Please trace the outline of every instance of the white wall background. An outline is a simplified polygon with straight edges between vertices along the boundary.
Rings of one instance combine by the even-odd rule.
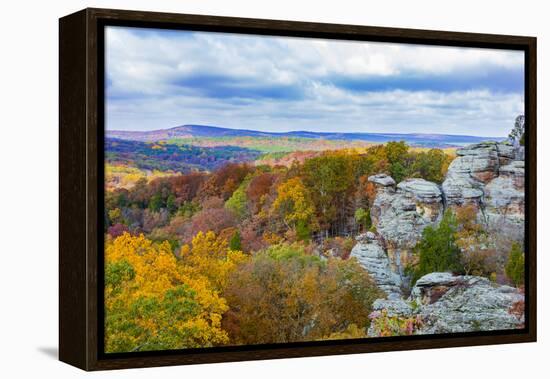
[[[191,0],[181,1],[111,0],[99,1],[61,0],[45,2],[18,1],[3,2],[1,27],[0,114],[0,161],[2,177],[0,188],[0,256],[0,376],[4,378],[33,377],[71,378],[82,376],[83,372],[57,361],[57,330],[58,140],[57,124],[58,120],[58,18],[87,6],[233,16],[476,32],[538,36],[538,86],[539,194],[538,207],[539,219],[538,264],[539,342],[535,344],[464,348],[250,362],[133,370],[89,374],[95,377],[124,378],[233,378],[296,378],[393,377],[456,378],[472,377],[499,378],[540,377],[548,373],[549,361],[549,303],[546,299],[549,283],[547,250],[550,244],[547,232],[550,226],[547,215],[550,210],[549,199],[546,194],[550,179],[547,170],[550,166],[549,131],[546,126],[548,114],[548,68],[550,64],[550,30],[544,1],[529,0],[517,1],[426,1],[355,1],[351,0],[319,1],[275,0],[257,1]]]

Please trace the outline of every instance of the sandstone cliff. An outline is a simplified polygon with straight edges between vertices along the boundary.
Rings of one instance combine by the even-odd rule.
[[[525,191],[524,182],[524,151],[522,147],[515,147],[507,143],[486,142],[469,146],[465,148],[457,150],[457,157],[450,165],[442,188],[447,206],[452,207],[473,204],[478,210],[478,218],[487,228],[490,232],[499,233],[516,240],[522,240],[524,235],[524,195]]]
[[[484,142],[456,150],[457,156],[450,165],[444,181],[441,186],[423,179],[408,179],[398,184],[389,175],[381,174],[372,176],[368,179],[376,186],[376,195],[371,210],[372,221],[376,231],[375,238],[359,236],[357,244],[352,251],[351,256],[359,258],[366,256],[379,256],[382,248],[385,252],[384,263],[363,265],[375,277],[383,278],[378,284],[389,294],[396,294],[395,287],[407,288],[409,284],[404,270],[413,257],[412,250],[420,238],[425,227],[429,225],[436,225],[447,208],[454,208],[470,204],[475,206],[478,211],[478,221],[483,224],[488,231],[496,236],[502,235],[504,239],[522,241],[524,234],[524,163],[523,148],[506,143]],[[382,267],[388,271],[381,274]],[[375,265],[377,274],[373,274]],[[387,278],[391,278],[390,286]],[[367,262],[364,258],[358,260]]]
[[[515,289],[505,286],[496,286],[484,278],[471,276],[457,277],[444,273],[430,274],[418,280],[412,289],[410,301],[419,302],[420,308],[414,311],[402,298],[412,284],[403,269],[414,259],[412,251],[426,226],[438,224],[445,210],[472,204],[477,211],[477,219],[496,240],[507,241],[522,241],[524,237],[524,217],[525,197],[524,174],[524,152],[522,147],[515,147],[508,143],[485,142],[458,149],[441,186],[423,179],[409,179],[397,184],[390,176],[383,174],[375,175],[368,178],[376,187],[376,195],[371,208],[371,217],[375,231],[357,237],[358,242],[351,253],[370,274],[379,287],[387,293],[389,299],[376,301],[379,309],[387,308],[396,314],[410,315],[415,314],[428,317],[423,332],[430,333],[443,332],[470,331],[478,327],[483,330],[512,328],[521,323],[506,311],[512,303],[523,298]],[[428,295],[435,288],[445,293],[436,302]]]
[[[410,261],[412,249],[416,244],[421,236],[423,230],[427,225],[432,225],[440,220],[444,210],[442,192],[436,184],[422,179],[408,179],[396,185],[392,178],[384,175],[377,175],[368,179],[377,185],[377,193],[371,211],[372,221],[386,249],[392,271],[396,273],[404,281],[404,269]]]

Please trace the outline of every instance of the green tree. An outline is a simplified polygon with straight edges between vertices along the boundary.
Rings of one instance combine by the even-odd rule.
[[[317,213],[318,220],[322,228],[327,229],[332,225],[336,225],[345,218],[346,205],[355,183],[356,168],[354,164],[354,160],[347,154],[343,152],[327,152],[317,157],[311,158],[306,160],[302,168],[302,175],[304,183],[309,191]]]
[[[240,231],[239,233],[238,229],[232,236],[229,242],[229,247],[231,250],[238,251],[242,251],[242,247]]]
[[[120,285],[124,282],[134,279],[135,275],[135,271],[131,265],[127,260],[122,259],[112,263],[108,263],[105,267],[105,284],[115,289],[119,289]]]
[[[505,272],[508,278],[513,282],[515,286],[520,286],[524,284],[525,278],[525,259],[524,254],[519,243],[513,243],[505,268]]]
[[[311,230],[308,224],[302,220],[301,220],[296,223],[296,236],[298,241],[309,241],[311,236]]]
[[[163,206],[163,202],[162,195],[159,193],[155,193],[151,198],[149,202],[149,209],[154,212],[158,212],[162,207]]]
[[[175,195],[174,194],[170,194],[167,199],[166,202],[166,207],[171,214],[172,214],[177,210],[176,199]]]
[[[178,214],[186,219],[188,219],[201,210],[201,206],[197,202],[189,201],[184,201],[179,208],[177,212]]]
[[[418,262],[413,269],[413,283],[424,275],[433,272],[443,272],[447,271],[456,272],[462,272],[463,270],[460,259],[460,250],[456,243],[456,239],[457,223],[456,218],[450,210],[447,210],[444,215],[438,227],[429,226],[424,229],[421,240],[417,244],[414,249],[414,253],[418,258]]]
[[[109,219],[111,225],[117,224],[118,223],[123,224],[124,222],[123,216],[120,208],[115,208],[108,211],[108,221]]]
[[[395,180],[398,183],[405,179],[407,176],[407,172],[408,172],[406,168],[402,162],[395,162],[390,165],[390,174]]]
[[[358,223],[363,230],[368,230],[372,227],[372,222],[370,213],[370,209],[358,208],[355,212],[355,219],[357,223]]]
[[[408,145],[403,141],[396,142],[392,141],[385,144],[387,158],[390,166],[389,168],[390,174],[396,182],[400,182],[408,176],[408,159],[409,161]]]
[[[246,215],[247,211],[247,200],[246,189],[250,180],[245,180],[233,193],[229,199],[225,203],[225,208],[233,212],[239,219],[243,219]]]
[[[452,160],[451,156],[439,149],[432,149],[428,151],[416,154],[412,166],[412,171],[413,175],[418,176],[426,180],[438,183],[441,183],[444,179],[449,165]]]

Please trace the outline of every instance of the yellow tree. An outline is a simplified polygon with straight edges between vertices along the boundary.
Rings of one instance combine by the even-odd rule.
[[[293,229],[300,224],[306,225],[311,221],[315,213],[315,207],[311,199],[310,193],[299,178],[295,177],[288,180],[278,186],[277,191],[277,197],[273,203],[271,209],[272,214],[279,216],[287,227],[289,229]]]
[[[191,277],[204,277],[209,281],[214,289],[221,290],[226,286],[228,278],[231,273],[239,264],[248,258],[243,252],[229,249],[227,239],[220,236],[216,236],[215,232],[209,231],[205,233],[200,232],[194,237],[190,245],[184,245],[181,249],[180,255],[184,265],[184,269]]]
[[[228,343],[228,336],[221,326],[222,315],[228,310],[226,302],[212,287],[208,280],[199,277],[193,278],[186,274],[174,256],[167,241],[157,245],[142,235],[135,236],[126,233],[113,240],[107,238],[105,250],[105,344],[107,352],[125,352],[212,346]]]

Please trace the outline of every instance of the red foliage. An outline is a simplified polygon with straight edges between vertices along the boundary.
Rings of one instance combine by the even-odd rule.
[[[170,178],[172,191],[176,198],[176,203],[179,207],[184,201],[190,201],[196,197],[198,193],[200,188],[206,180],[207,176],[203,173],[191,173],[186,175],[181,175]]]
[[[237,221],[234,217],[232,213],[224,208],[212,208],[208,209],[204,209],[193,216],[191,220],[191,231],[190,235],[186,236],[190,239],[200,231],[212,231],[217,234],[218,234],[224,229],[236,226]]]
[[[109,227],[107,232],[111,237],[115,238],[120,236],[125,232],[129,232],[129,230],[127,226],[123,224],[118,223]]]
[[[520,320],[524,319],[525,315],[525,302],[522,298],[522,300],[515,301],[509,309],[508,312],[519,320]],[[519,325],[519,329],[524,327],[524,322]],[[520,290],[523,294],[525,289],[521,286]]]
[[[223,198],[212,196],[214,197],[208,197],[204,198],[201,204],[202,209],[219,208],[223,208],[225,203],[224,202]]]
[[[241,229],[241,241],[244,251],[258,251],[263,249],[269,246],[263,237],[264,225],[256,218],[246,222],[245,222]]]
[[[513,304],[509,310],[509,313],[513,315],[517,318],[520,319],[524,316],[525,308],[525,304],[524,300],[520,300],[513,303]]]
[[[271,189],[277,178],[276,174],[268,173],[263,173],[254,177],[250,182],[246,191],[247,197],[252,207],[252,212],[257,213],[261,206],[261,201],[262,197],[269,193]]]
[[[366,187],[366,195],[368,200],[369,206],[373,206],[372,205],[376,196],[377,191],[376,186],[375,184],[371,182],[367,182]]]
[[[246,164],[240,164],[232,163],[224,166],[213,173],[201,187],[200,192],[200,196],[204,197],[213,196],[218,196],[225,200],[227,200],[248,174],[252,172],[252,168]]]

